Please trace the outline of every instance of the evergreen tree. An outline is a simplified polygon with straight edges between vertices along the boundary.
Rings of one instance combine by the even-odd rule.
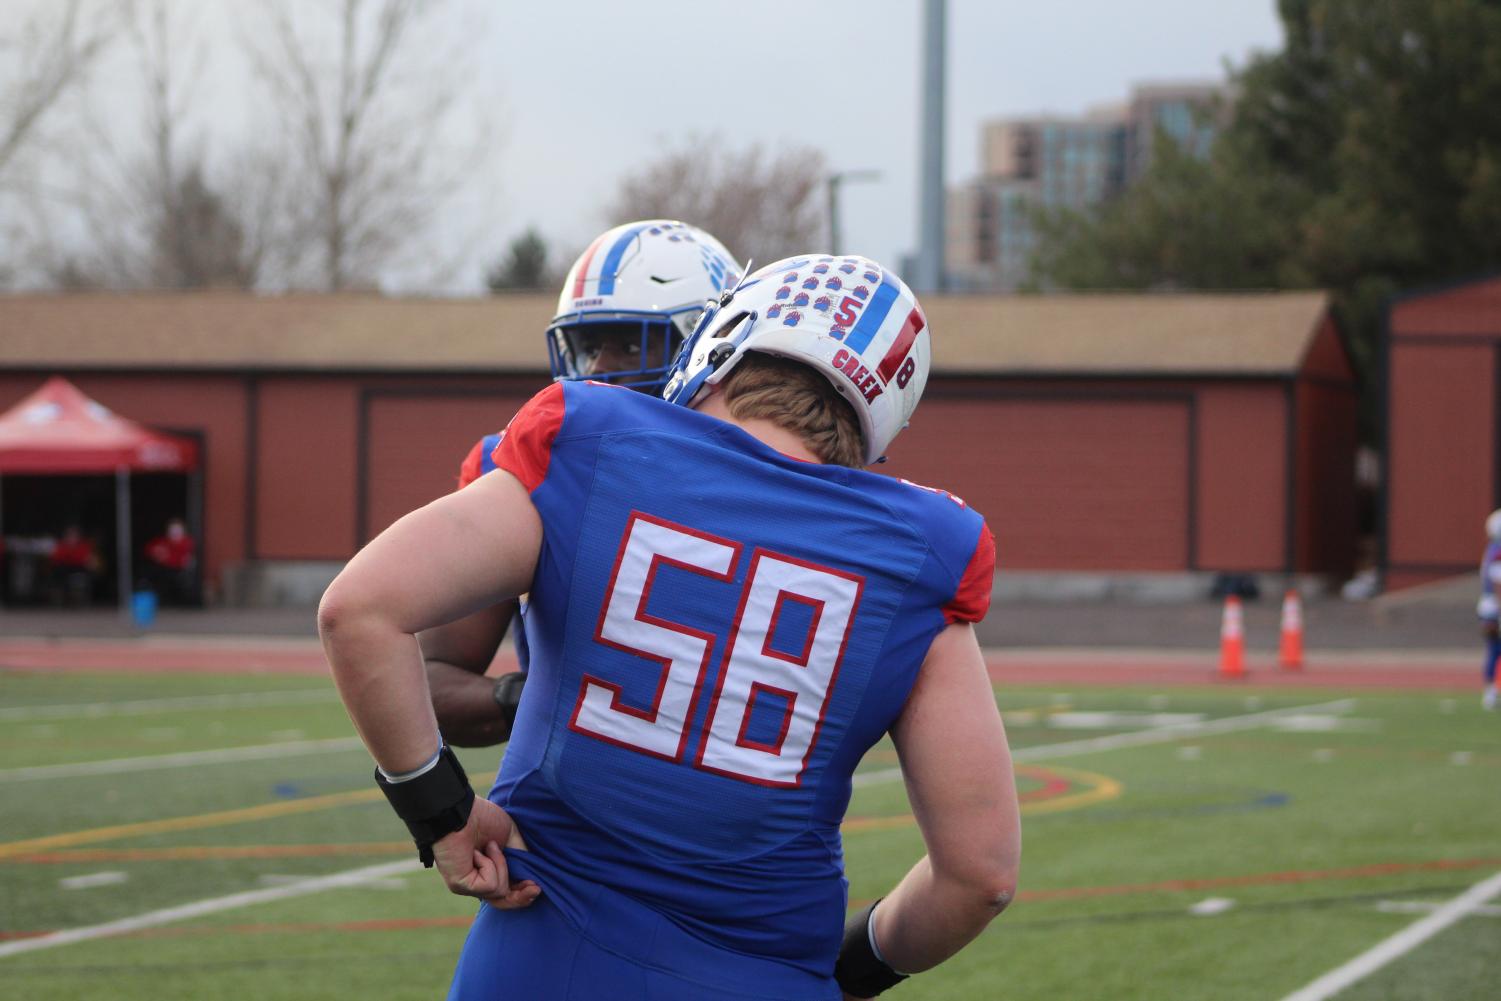
[[[486,283],[491,292],[518,290],[541,290],[551,285],[548,279],[548,249],[544,239],[535,228],[529,228],[511,242],[504,257],[491,268],[486,276]]]
[[[1279,0],[1287,44],[1281,51],[1256,57],[1235,76],[1238,95],[1231,121],[1205,162],[1165,148],[1142,179],[1120,198],[1094,213],[1059,213],[1042,217],[1036,271],[1046,282],[1074,288],[1329,288],[1366,390],[1366,432],[1373,430],[1377,404],[1371,377],[1384,305],[1395,291],[1501,268],[1501,4],[1494,0]]]

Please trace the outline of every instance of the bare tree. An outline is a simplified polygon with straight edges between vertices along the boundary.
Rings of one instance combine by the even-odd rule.
[[[708,230],[741,258],[767,262],[814,248],[824,229],[820,198],[827,169],[823,153],[810,147],[787,147],[772,154],[756,143],[739,150],[729,149],[719,137],[695,135],[623,178],[607,213],[611,223],[640,218],[676,218]]]
[[[100,15],[84,0],[65,0],[65,3],[42,3],[0,38],[0,64],[9,63],[14,67],[13,74],[0,80],[0,176],[37,132],[43,119],[69,89],[77,86],[115,34],[115,18]]]
[[[382,268],[394,263],[432,222],[436,208],[457,188],[473,157],[445,146],[445,131],[466,81],[465,60],[430,43],[423,33],[445,6],[444,0],[322,0],[317,4],[278,0],[263,5],[270,29],[264,39],[248,33],[244,42],[258,77],[266,85],[286,134],[288,175],[282,190],[288,196],[293,245],[285,263],[292,281],[332,290],[373,284]]]
[[[202,9],[177,2],[175,16],[168,11],[168,0],[146,0],[129,20],[130,32],[147,87],[147,125],[150,153],[134,185],[136,198],[143,207],[147,231],[149,283],[155,287],[188,288],[212,286],[249,287],[255,283],[261,247],[248,244],[245,223],[235,214],[233,201],[211,183],[202,150],[185,149],[184,128],[194,95],[200,91],[208,51],[195,22]]]
[[[55,127],[65,105],[81,91],[91,71],[118,34],[119,2],[107,7],[97,0],[36,0],[23,10],[11,10],[0,23],[0,285],[45,283],[48,271],[63,256],[58,250],[53,206],[71,192],[45,168],[59,157],[79,154],[69,131]]]
[[[233,286],[248,287],[255,283],[259,255],[245,234],[256,230],[241,220],[239,203],[212,182],[199,128],[194,128],[194,112],[200,110],[204,73],[211,51],[201,28],[202,7],[188,0],[131,0],[121,8],[124,59],[112,68],[112,94],[133,78],[140,82],[140,117],[122,116],[116,107],[102,120],[92,102],[86,101],[71,125],[80,153],[52,166],[56,175],[73,177],[71,189],[58,198],[64,213],[79,220],[87,234],[87,245],[66,246],[52,253],[44,271],[53,283],[66,287],[88,282],[112,288]]]

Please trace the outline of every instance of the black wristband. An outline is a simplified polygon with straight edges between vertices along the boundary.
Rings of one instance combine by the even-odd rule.
[[[868,927],[874,908],[881,901],[877,900],[850,917],[846,923],[843,940],[835,968],[835,980],[845,993],[858,998],[872,998],[908,978],[894,970],[876,954],[872,947]]]
[[[431,868],[435,864],[431,846],[444,836],[462,829],[467,823],[475,797],[464,770],[451,748],[444,745],[433,768],[418,777],[399,783],[389,782],[377,767],[375,774],[376,781],[397,814],[406,824],[419,850],[419,858],[425,867]]]
[[[523,686],[526,680],[526,674],[519,672],[510,672],[500,676],[495,682],[492,692],[492,696],[506,724],[506,739],[508,739],[510,731],[514,724]]]

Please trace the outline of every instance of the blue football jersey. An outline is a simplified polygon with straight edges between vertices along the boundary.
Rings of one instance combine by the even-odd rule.
[[[545,532],[526,616],[531,670],[507,753],[490,797],[513,815],[535,856],[552,871],[628,894],[707,943],[829,976],[839,945],[846,905],[840,828],[857,762],[897,719],[932,640],[949,622],[981,619],[989,603],[994,545],[982,518],[950,495],[859,470],[802,461],[780,454],[732,424],[617,387],[569,381],[547,388],[522,409],[502,437],[493,460],[528,487]]]
[[[1498,582],[1501,582],[1501,542],[1489,541],[1482,557],[1480,570],[1481,582],[1481,593],[1477,606],[1477,613],[1482,619],[1494,620],[1501,616],[1501,601],[1498,601]]]
[[[457,487],[463,488],[480,476],[496,468],[493,453],[502,436],[501,431],[485,436],[476,443],[467,454],[461,465]]]

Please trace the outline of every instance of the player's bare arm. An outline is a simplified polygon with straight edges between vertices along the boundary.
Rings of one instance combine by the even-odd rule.
[[[541,542],[541,523],[524,487],[509,474],[497,473],[465,490],[444,497],[400,519],[359,553],[328,588],[318,611],[319,630],[337,687],[356,727],[382,772],[396,780],[431,769],[442,743],[429,695],[417,633],[517,597],[529,587]],[[487,800],[474,799],[463,827],[437,838],[430,847],[445,881],[453,892],[482,897],[499,906],[523,906],[538,893],[534,884],[509,884],[499,847],[522,842],[506,813]]]
[[[516,704],[510,689],[520,678],[499,679],[486,674],[516,612],[518,602],[510,599],[458,620],[423,631],[418,638],[424,658],[435,715],[447,741],[455,746],[470,747],[488,746],[509,740]]]
[[[1009,748],[973,626],[956,622],[936,636],[906,704],[892,731],[911,805],[928,852],[873,912],[874,940],[885,962],[901,973],[914,973],[938,965],[978,935],[1009,903],[1015,891],[1020,855],[1020,822]]]

